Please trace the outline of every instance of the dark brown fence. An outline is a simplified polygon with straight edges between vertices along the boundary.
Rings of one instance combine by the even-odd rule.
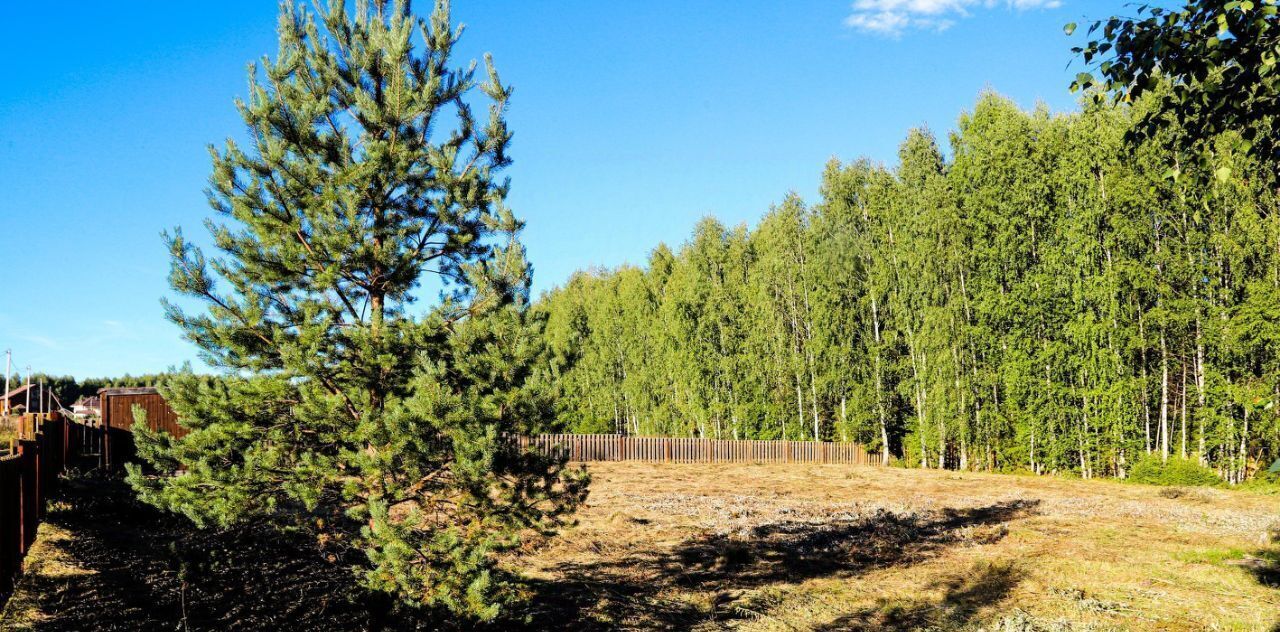
[[[61,474],[71,457],[83,449],[90,430],[57,414],[33,415],[30,421],[34,430],[27,438],[17,441],[16,453],[0,457],[0,595],[8,595],[22,567],[22,561],[35,538],[40,519],[44,516],[46,498],[55,491]]]
[[[865,465],[881,465],[881,455],[868,453],[860,444],[849,442],[784,441],[778,440],[723,440],[665,437],[643,437],[612,435],[545,434],[520,438],[521,446],[532,446],[545,452],[560,452],[573,461],[621,461],[625,460],[687,462],[767,462],[790,463],[835,463]]]

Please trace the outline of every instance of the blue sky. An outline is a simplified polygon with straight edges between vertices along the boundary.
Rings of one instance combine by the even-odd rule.
[[[992,88],[1028,108],[1041,101],[1058,111],[1076,107],[1067,87],[1074,70],[1063,23],[1112,14],[1119,4],[1050,0],[788,0],[521,1],[454,0],[455,18],[468,26],[460,50],[467,59],[491,51],[505,81],[515,86],[509,121],[514,132],[511,206],[529,223],[523,237],[535,268],[535,292],[553,287],[578,268],[642,262],[657,242],[681,243],[699,218],[712,213],[728,223],[754,222],[790,189],[812,201],[825,160],[866,156],[889,162],[908,128],[925,124],[943,135],[983,89]],[[0,55],[9,62],[0,96],[0,252],[9,289],[0,295],[0,349],[13,348],[16,365],[82,377],[158,371],[196,357],[193,349],[161,315],[168,261],[158,233],[174,225],[201,236],[209,161],[206,147],[241,131],[231,100],[245,92],[247,62],[275,52],[275,2],[9,3],[1,12]],[[24,295],[23,288],[43,287],[41,295]]]

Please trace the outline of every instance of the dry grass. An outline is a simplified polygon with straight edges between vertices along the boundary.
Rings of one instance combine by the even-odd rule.
[[[518,563],[539,581],[541,607],[534,620],[557,621],[574,628],[632,628],[778,630],[910,629],[1096,630],[1271,630],[1280,619],[1275,549],[1266,534],[1280,519],[1280,499],[1205,488],[1180,491],[1107,482],[824,465],[795,465],[592,463],[593,492],[578,526]]]
[[[96,572],[81,567],[64,548],[73,536],[65,529],[47,523],[40,526],[39,537],[24,561],[25,571],[28,575],[46,577],[60,584],[66,584],[75,579]],[[35,606],[36,596],[28,592],[18,591],[6,605],[3,620],[3,629],[17,631],[31,630],[45,622],[48,618]],[[60,507],[52,507],[56,511]]]
[[[20,419],[16,417],[6,418],[0,415],[0,454],[6,454],[10,453],[11,443],[16,442],[19,437]]]
[[[490,629],[647,630],[986,630],[1002,632],[1094,630],[1280,630],[1280,552],[1269,536],[1280,518],[1280,497],[1206,489],[1174,490],[1106,482],[827,465],[654,464],[594,463],[592,494],[575,527],[510,559],[506,566],[529,577],[529,604]],[[252,525],[224,532],[195,531],[182,519],[139,505],[119,478],[93,474],[68,478],[39,533],[24,576],[0,619],[0,629],[125,631],[314,629],[327,631],[472,629],[442,613],[386,611],[385,602],[350,592],[349,570],[324,561],[312,545]]]

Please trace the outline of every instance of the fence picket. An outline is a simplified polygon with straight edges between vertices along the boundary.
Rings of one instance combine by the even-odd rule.
[[[610,435],[545,434],[517,437],[517,444],[523,449],[532,449],[545,454],[560,454],[572,461],[655,461],[685,463],[743,462],[782,463],[846,464],[869,466],[884,466],[879,454],[868,453],[861,445],[851,442],[825,442],[778,440],[740,440],[687,437],[641,437]],[[78,443],[78,433],[69,438],[64,433],[50,430],[50,441],[60,443],[59,447]],[[45,457],[57,462],[49,464],[60,468],[70,447],[61,450],[63,456],[53,455]],[[4,494],[0,489],[0,504],[4,504]],[[56,478],[49,477],[49,484],[56,482]],[[58,452],[57,448],[50,446],[50,452]]]

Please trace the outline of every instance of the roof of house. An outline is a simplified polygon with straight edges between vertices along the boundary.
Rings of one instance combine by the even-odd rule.
[[[150,394],[158,394],[158,389],[151,387],[125,387],[123,388],[103,388],[98,391],[99,396],[131,395]]]
[[[16,396],[23,394],[30,388],[31,388],[32,384],[27,384],[11,390],[6,395],[3,399],[11,399]]]
[[[77,406],[95,408],[100,406],[100,398],[95,395],[93,396],[83,397],[83,396],[73,403],[73,407]]]

